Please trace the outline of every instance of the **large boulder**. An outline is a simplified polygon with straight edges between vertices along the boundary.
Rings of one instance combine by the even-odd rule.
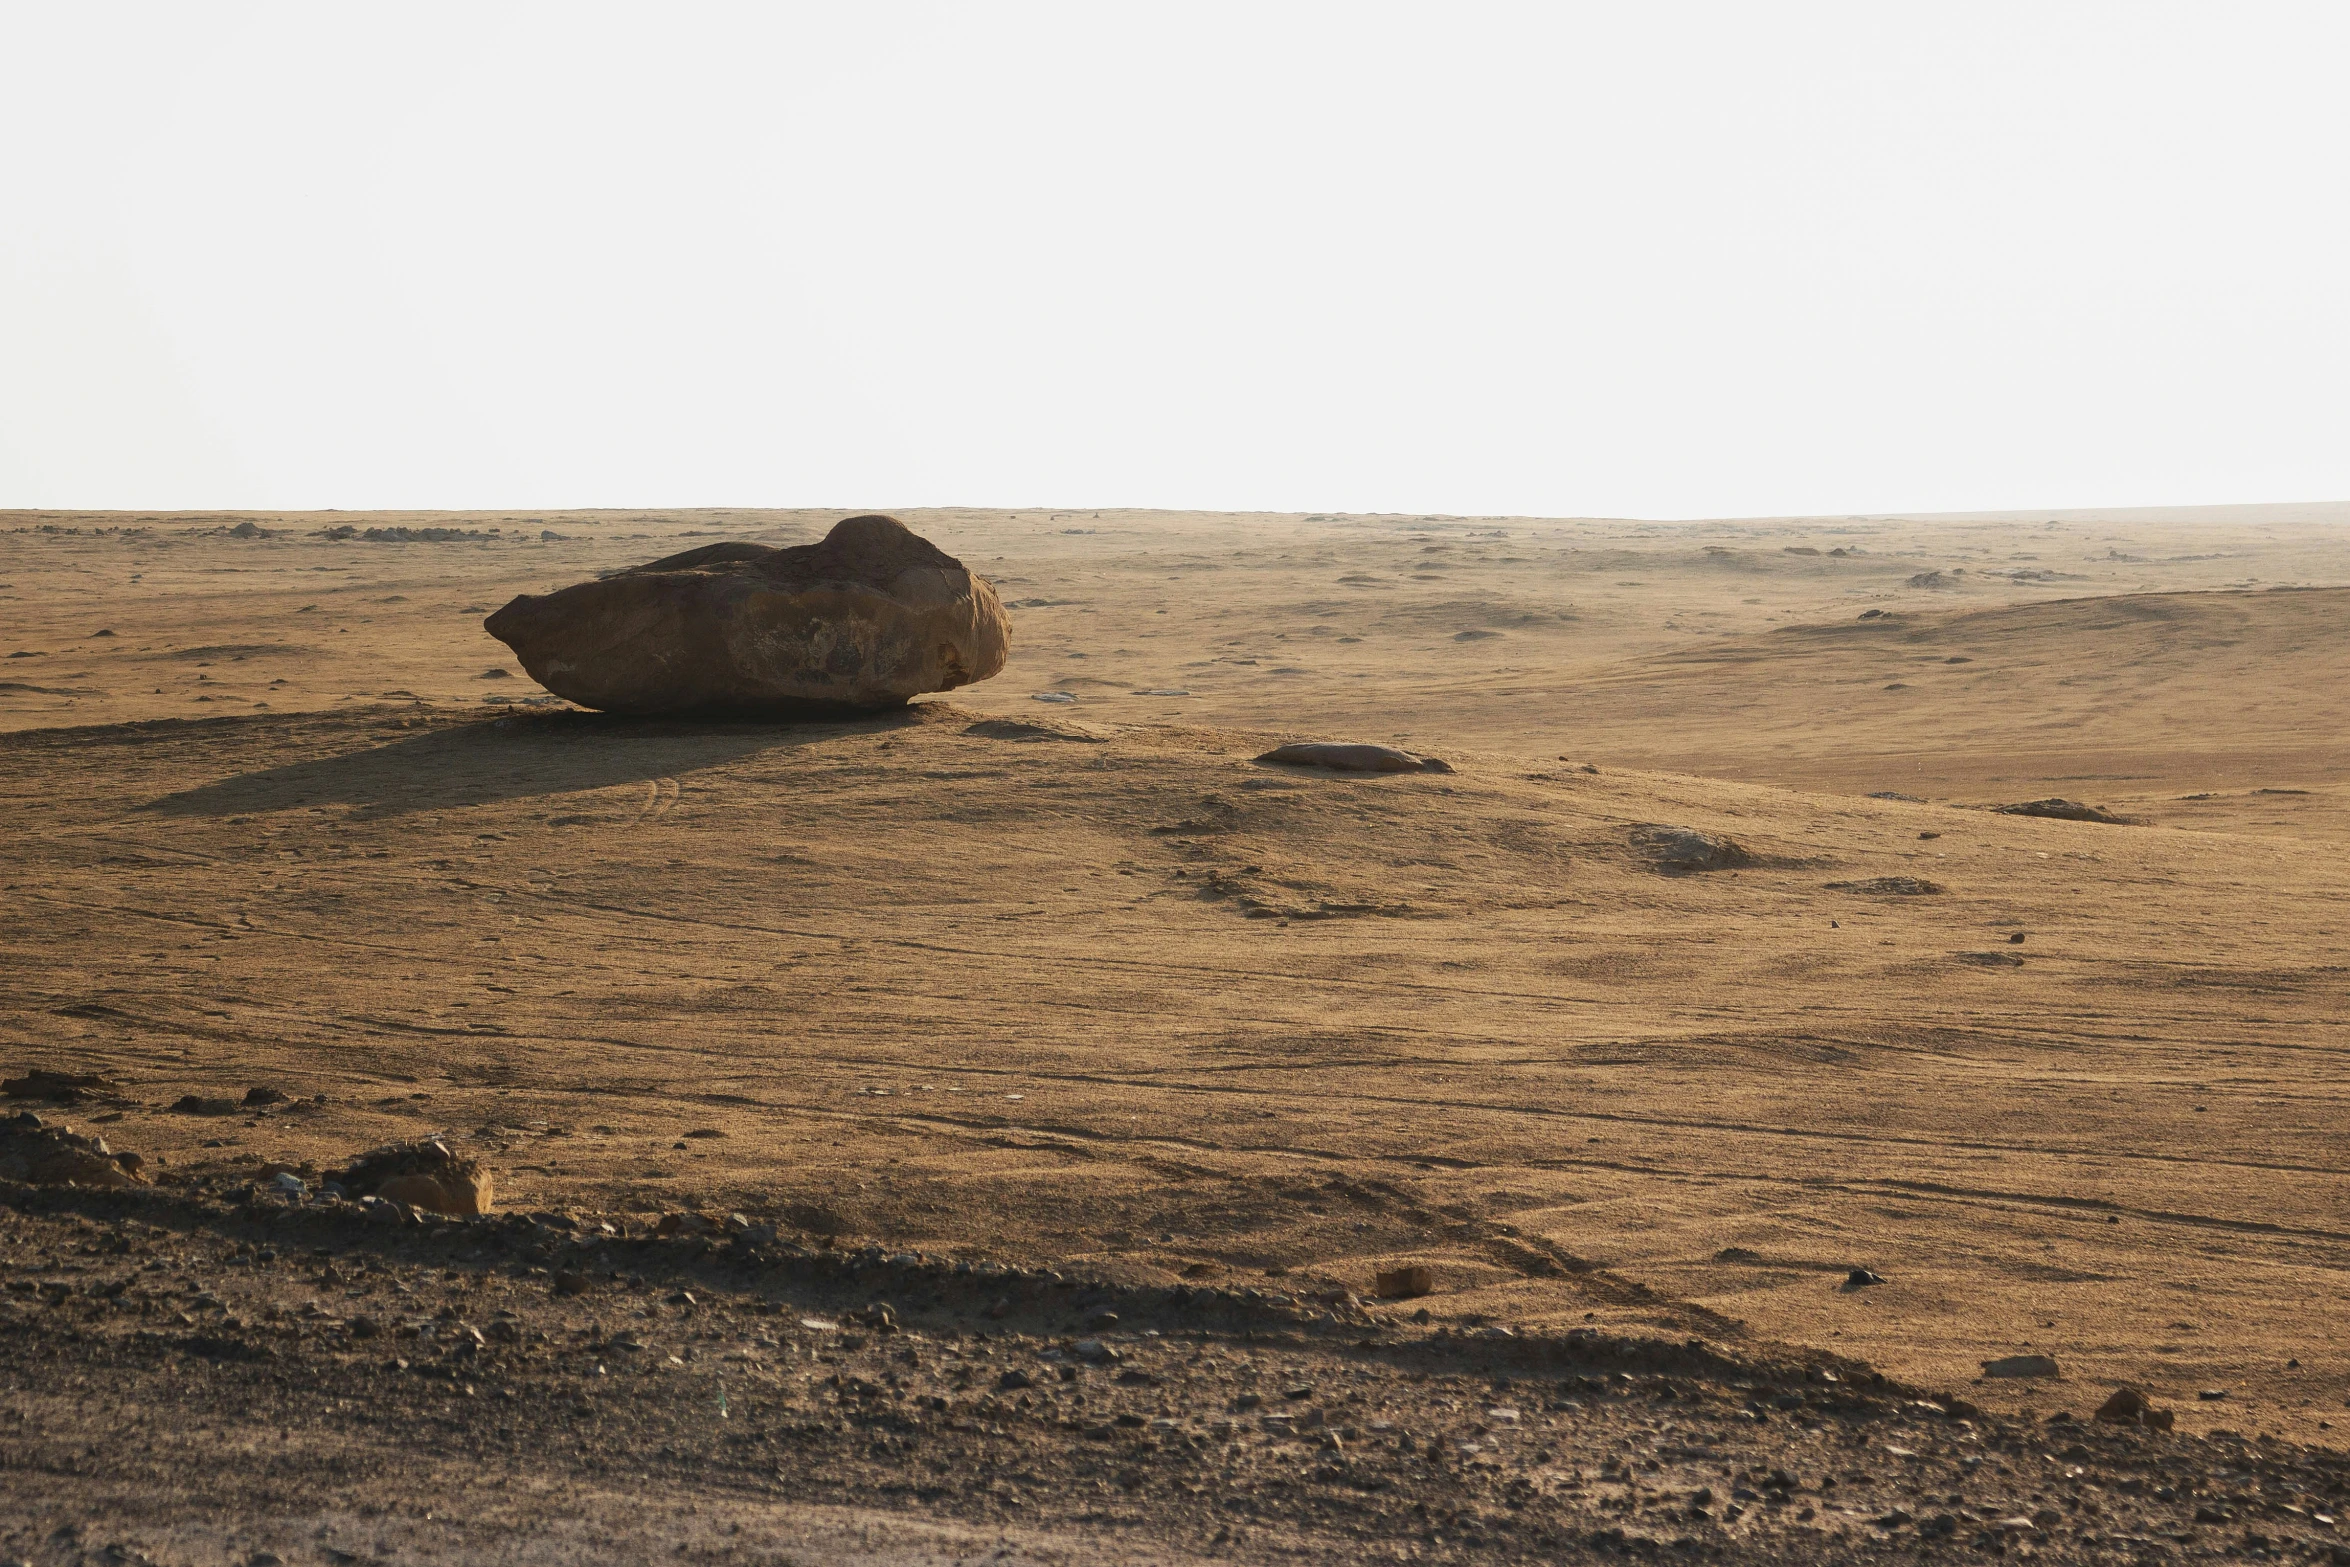
[[[487,619],[486,630],[513,649],[526,671],[551,692],[587,707],[627,714],[733,713],[790,716],[894,707],[921,693],[954,689],[999,673],[1009,651],[1009,619],[991,585],[887,515],[844,519],[819,544],[779,548],[745,542],[713,544],[545,595],[520,595]]]

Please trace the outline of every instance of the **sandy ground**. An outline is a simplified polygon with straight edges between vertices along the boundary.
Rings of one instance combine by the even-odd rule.
[[[0,1064],[108,1072],[123,1090],[65,1112],[199,1191],[273,1160],[325,1164],[383,1137],[444,1130],[499,1169],[502,1206],[608,1215],[624,1230],[679,1209],[734,1210],[802,1239],[1078,1269],[1108,1286],[1245,1288],[1335,1301],[1398,1261],[1435,1267],[1428,1323],[1391,1322],[1399,1341],[1498,1326],[1549,1340],[1582,1328],[1706,1341],[1736,1355],[1835,1354],[2020,1421],[2133,1383],[2178,1406],[2180,1426],[2335,1446],[2350,1389],[2341,1044],[2350,948],[2346,508],[2245,512],[1699,524],[938,512],[905,519],[996,581],[1015,611],[1016,659],[998,680],[892,717],[828,726],[622,724],[542,700],[477,622],[505,598],[713,537],[813,538],[836,513],[0,518],[0,654],[0,876]],[[1363,780],[1290,772],[1251,759],[1290,737],[1385,740],[1446,757],[1456,772]],[[1751,864],[1672,875],[1652,847],[1657,824],[1732,837]],[[2135,826],[2030,819],[1978,809],[2057,793],[2111,807]],[[296,1100],[250,1116],[169,1109],[258,1084]],[[2053,1354],[2061,1380],[1977,1380],[1985,1358]],[[451,528],[480,537],[405,542],[316,536],[336,527]]]

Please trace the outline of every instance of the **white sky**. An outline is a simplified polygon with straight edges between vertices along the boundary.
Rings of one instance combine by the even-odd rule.
[[[2350,6],[2246,3],[1468,4],[883,5],[118,5],[0,0],[0,507],[1052,504],[1669,516],[2350,498]]]

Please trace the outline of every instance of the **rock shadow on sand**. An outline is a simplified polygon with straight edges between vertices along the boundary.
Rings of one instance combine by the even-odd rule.
[[[719,767],[757,755],[934,721],[918,705],[851,718],[801,722],[640,719],[577,711],[505,717],[436,729],[338,754],[242,773],[163,796],[143,808],[163,816],[228,816],[325,805],[350,806],[361,817],[374,818],[635,785]]]

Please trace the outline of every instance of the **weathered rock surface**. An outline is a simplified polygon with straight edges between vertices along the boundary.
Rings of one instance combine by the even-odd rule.
[[[999,673],[1009,652],[1009,620],[991,585],[889,516],[868,515],[844,519],[818,544],[781,549],[742,541],[709,545],[550,594],[518,596],[486,620],[486,630],[513,649],[527,672],[550,691],[583,706],[627,714],[757,714],[793,716],[895,707],[922,693],[955,689]]]

